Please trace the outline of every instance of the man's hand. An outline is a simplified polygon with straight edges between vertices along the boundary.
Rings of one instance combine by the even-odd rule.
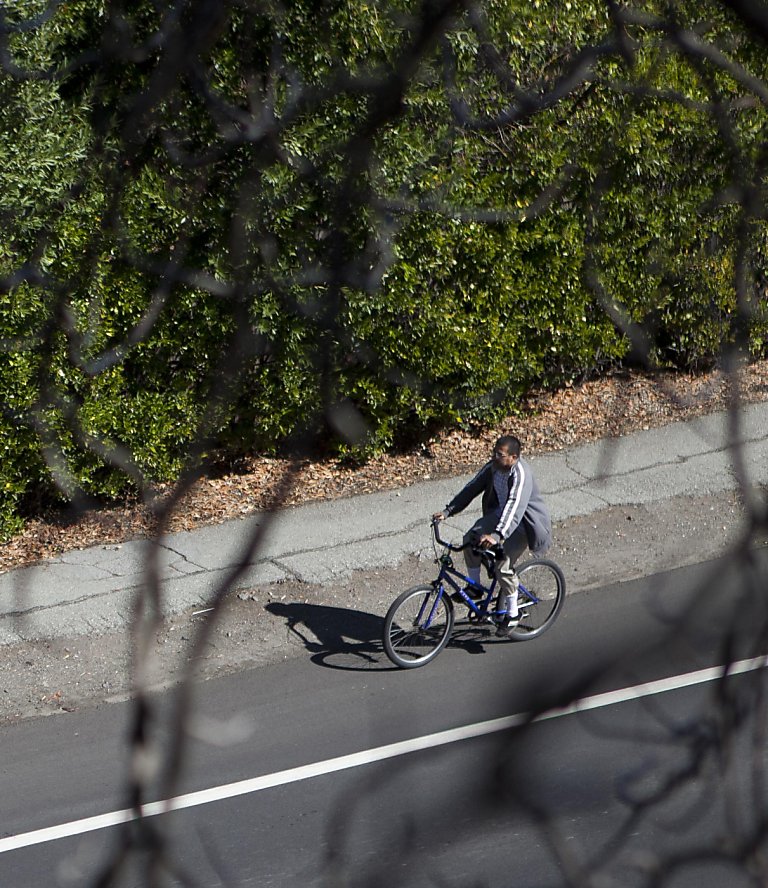
[[[438,512],[433,514],[432,519],[433,521],[438,522],[445,520],[445,514],[442,512]]]
[[[485,534],[480,537],[478,543],[478,547],[484,549],[492,548],[498,545],[500,541],[497,537],[489,534]]]

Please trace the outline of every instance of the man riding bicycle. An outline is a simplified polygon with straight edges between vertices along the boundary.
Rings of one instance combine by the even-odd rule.
[[[498,609],[507,613],[495,633],[501,637],[507,636],[510,629],[518,624],[517,581],[513,565],[528,548],[536,555],[544,555],[551,543],[551,519],[529,465],[520,457],[521,447],[519,439],[509,434],[499,438],[495,445],[491,460],[483,466],[475,476],[446,506],[444,510],[433,515],[433,519],[439,521],[462,511],[482,492],[482,516],[464,535],[466,565],[469,579],[479,583],[481,572],[481,558],[471,547],[486,549],[501,546],[501,553],[495,564],[495,571],[500,587]],[[474,598],[478,594],[468,586],[465,593]]]

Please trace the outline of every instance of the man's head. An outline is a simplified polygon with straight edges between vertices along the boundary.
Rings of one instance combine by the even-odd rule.
[[[493,456],[494,467],[498,470],[509,470],[517,461],[519,457],[521,449],[521,445],[519,439],[511,435],[506,435],[499,438],[496,443],[493,450]]]

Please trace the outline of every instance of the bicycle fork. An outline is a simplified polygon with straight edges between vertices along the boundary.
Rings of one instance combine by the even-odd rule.
[[[413,624],[423,628],[429,628],[436,613],[443,594],[446,594],[443,584],[440,582],[439,587],[433,586],[433,588],[438,594],[434,596],[429,595],[425,595]],[[425,610],[427,609],[427,604],[432,599],[432,605],[429,610],[429,614],[425,622],[423,619]]]

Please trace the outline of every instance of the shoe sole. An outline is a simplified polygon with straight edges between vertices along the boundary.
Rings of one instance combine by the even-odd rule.
[[[519,626],[519,620],[497,630],[495,634],[497,638],[508,638],[511,631]]]

